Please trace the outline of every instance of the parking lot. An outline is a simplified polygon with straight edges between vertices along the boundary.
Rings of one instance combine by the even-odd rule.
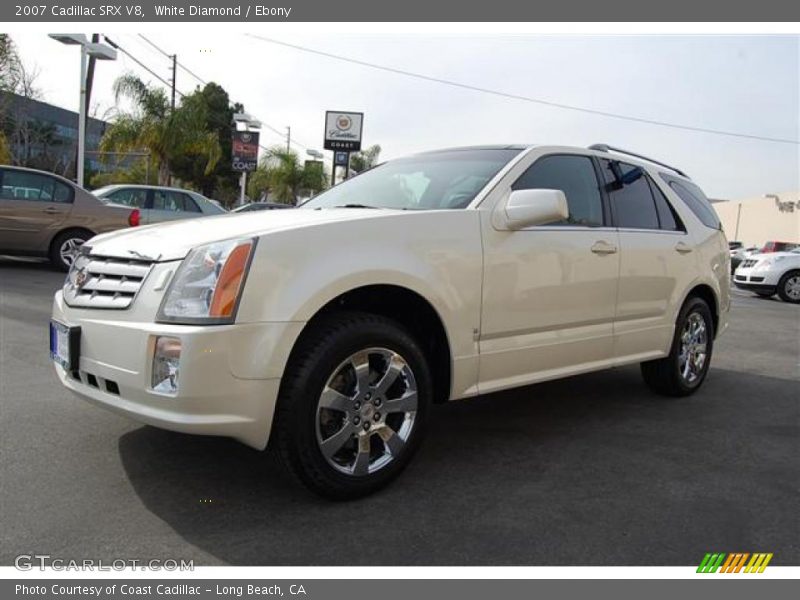
[[[707,551],[773,552],[775,565],[800,565],[800,520],[797,515],[800,474],[800,395],[798,391],[798,358],[800,354],[800,307],[736,292],[729,331],[719,340],[707,383],[695,397],[674,400],[653,396],[642,384],[637,367],[622,368],[435,407],[427,442],[400,480],[379,494],[356,502],[330,503],[311,495],[284,477],[268,457],[229,440],[187,436],[140,425],[83,402],[59,386],[48,356],[47,328],[52,294],[64,278],[41,262],[0,257],[0,564],[12,564],[16,554],[40,553],[66,559],[193,558],[196,564],[271,565],[697,565]]]

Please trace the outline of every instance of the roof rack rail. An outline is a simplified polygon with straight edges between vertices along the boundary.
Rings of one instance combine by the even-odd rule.
[[[598,143],[587,147],[591,150],[606,152],[613,152],[627,155],[642,159],[657,165],[667,168],[688,179],[690,179],[686,173],[675,167],[649,157],[606,144]]]

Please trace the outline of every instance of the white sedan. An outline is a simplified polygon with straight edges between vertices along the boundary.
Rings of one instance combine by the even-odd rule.
[[[784,302],[795,303],[800,303],[800,247],[791,251],[759,254],[750,255],[742,262],[735,272],[734,283],[738,288],[751,291],[762,297],[771,297],[777,293]]]

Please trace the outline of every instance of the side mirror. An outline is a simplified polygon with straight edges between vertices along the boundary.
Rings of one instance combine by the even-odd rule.
[[[516,230],[538,225],[560,221],[566,219],[569,214],[567,201],[564,193],[559,190],[537,189],[517,190],[511,192],[504,205],[500,205],[498,224],[500,229],[509,230]]]

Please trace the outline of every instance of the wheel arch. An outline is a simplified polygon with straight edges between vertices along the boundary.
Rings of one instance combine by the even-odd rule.
[[[338,311],[357,311],[384,316],[401,324],[418,340],[429,361],[434,388],[434,401],[440,403],[449,400],[452,385],[453,367],[451,344],[444,321],[439,312],[429,300],[420,293],[403,285],[383,283],[362,285],[339,293],[318,306],[297,337],[288,356],[287,365],[291,364],[295,352],[303,339],[316,325],[320,319]]]
[[[697,297],[705,301],[711,311],[714,330],[714,336],[716,337],[719,331],[720,313],[719,299],[717,294],[711,286],[705,283],[698,283],[689,289],[679,307],[678,310],[691,298]]]

